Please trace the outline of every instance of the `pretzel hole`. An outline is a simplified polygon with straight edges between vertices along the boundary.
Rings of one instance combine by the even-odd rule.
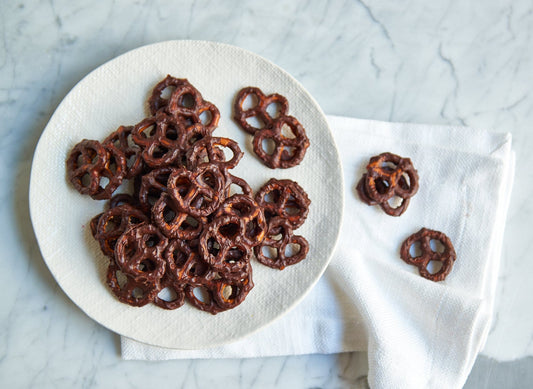
[[[206,287],[200,286],[196,286],[192,291],[193,294],[196,299],[200,302],[207,305],[211,303],[211,295],[209,291]]]
[[[175,265],[176,267],[181,268],[185,263],[188,257],[187,255],[180,250],[178,249],[174,249],[171,254],[171,258],[170,258]]]
[[[146,247],[150,247],[148,248],[154,247],[160,242],[160,238],[156,235],[150,235],[144,238]]]
[[[254,220],[249,221],[246,225],[245,235],[249,238],[254,239],[258,237],[262,234],[263,230],[255,218]]]
[[[253,116],[246,118],[246,121],[249,126],[256,129],[263,129],[265,126],[265,122],[258,117],[256,116]]]
[[[229,249],[225,259],[225,262],[231,264],[241,260],[246,257],[246,252],[241,249],[241,248],[237,247],[233,247]]]
[[[128,157],[127,155],[126,164],[127,168],[130,169],[133,167],[137,160],[137,153],[131,153]]]
[[[185,220],[181,223],[180,228],[180,230],[193,230],[197,228],[199,224],[198,220],[197,220],[191,216],[187,216]]]
[[[131,132],[127,135],[126,140],[126,144],[127,148],[136,149],[139,147],[133,140],[131,133]]]
[[[228,190],[228,194],[227,196],[229,197],[235,194],[244,194],[244,190],[242,186],[236,183],[232,182],[227,189]]]
[[[278,233],[274,235],[270,235],[272,236],[269,235],[269,240],[270,239],[274,241],[280,241],[283,237],[283,233],[281,232]]]
[[[156,145],[152,152],[152,154],[151,152],[153,158],[159,159],[164,157],[169,151],[169,149],[161,145]]]
[[[212,237],[208,239],[207,244],[207,249],[209,253],[210,254],[216,256],[220,250],[220,246],[218,242],[217,242],[215,238]]]
[[[276,144],[273,140],[269,138],[266,138],[262,140],[261,147],[264,152],[268,155],[272,155],[274,152],[276,148]]]
[[[143,221],[142,220],[134,216],[128,216],[128,222],[130,225],[134,225],[139,224]]]
[[[420,241],[416,241],[410,246],[409,251],[411,258],[416,258],[421,256],[422,254],[422,248],[421,243]]]
[[[161,197],[162,191],[154,188],[151,188],[148,192],[146,200],[147,200],[148,204],[148,205],[153,206],[159,199]]]
[[[160,291],[158,295],[157,295],[159,299],[169,302],[175,301],[178,297],[178,295],[174,289],[174,288],[169,287],[165,287]]]
[[[272,102],[266,107],[266,111],[269,116],[273,119],[274,119],[280,116],[281,112],[281,104],[280,104],[277,102]]]
[[[178,105],[184,108],[193,108],[195,105],[195,99],[192,93],[186,93],[184,94],[183,94],[179,100],[179,101]]]
[[[224,162],[229,161],[233,158],[235,154],[231,148],[227,147],[218,146],[216,149],[217,151],[215,155],[216,155],[216,161],[219,161]]]
[[[165,222],[166,223],[168,224],[173,221],[176,215],[176,213],[170,207],[166,206],[163,211],[163,218]]]
[[[273,260],[277,259],[279,255],[278,253],[278,249],[274,247],[264,245],[266,246],[262,246],[261,251],[261,252],[263,256],[272,260]]]
[[[174,141],[176,141],[179,137],[179,129],[178,129],[173,126],[169,126],[165,132],[164,137],[169,140]]]
[[[429,262],[426,268],[427,270],[430,274],[435,274],[439,272],[442,269],[443,265],[443,261],[433,260]]]
[[[404,199],[398,196],[392,196],[388,201],[389,206],[394,209],[400,207],[403,203]]]
[[[145,296],[145,292],[142,288],[138,287],[135,287],[131,292],[131,297],[135,299],[141,299]]]
[[[155,124],[153,124],[146,127],[140,132],[140,136],[146,139],[148,139],[152,137],[156,134],[157,128]]]
[[[288,216],[296,216],[300,215],[302,209],[295,205],[293,206],[288,206],[284,208],[284,214]]]
[[[281,196],[281,192],[277,189],[275,189],[271,191],[266,193],[263,199],[266,203],[277,203],[279,200]]]
[[[81,178],[80,181],[82,186],[85,187],[90,187],[91,185],[91,177],[89,173],[85,173]]]
[[[242,110],[248,110],[253,108],[257,106],[259,102],[259,98],[256,94],[252,93],[251,93],[246,96],[246,97],[242,103]]]
[[[240,230],[240,226],[239,224],[234,222],[231,222],[226,224],[219,227],[218,231],[220,235],[224,237],[229,239],[233,239],[239,234]]]
[[[104,226],[104,234],[108,234],[113,231],[115,231],[119,226],[121,221],[120,219],[122,218],[114,216],[110,218],[109,218],[107,222]]]
[[[281,128],[281,134],[284,138],[291,139],[297,138],[296,137],[296,136],[292,128],[292,127],[285,123],[284,123]]]
[[[148,259],[143,259],[138,266],[138,270],[142,272],[151,272],[155,270],[156,268],[156,266],[153,260],[146,258]]]
[[[396,170],[398,166],[394,163],[389,161],[385,161],[380,164],[380,168],[384,171],[388,172],[392,172]]]
[[[235,287],[229,284],[224,284],[224,286],[223,286],[220,294],[223,300],[227,302],[229,302],[235,298],[237,294],[238,288]]]
[[[289,243],[288,245],[287,243],[284,253],[285,257],[291,257],[298,254],[300,252],[301,248],[300,244],[296,243]]]
[[[212,122],[213,118],[213,115],[210,110],[204,110],[204,111],[200,113],[199,118],[200,122],[204,125],[208,125]]]
[[[443,243],[440,240],[436,239],[431,239],[430,242],[430,247],[433,252],[440,253],[440,254],[444,253],[445,249],[445,247]]]
[[[110,182],[109,178],[108,178],[104,176],[100,177],[100,182],[99,180],[100,187],[104,188],[108,187],[107,186]]]
[[[175,90],[176,89],[175,86],[168,86],[162,90],[160,94],[160,98],[164,100],[166,100],[170,99],[171,96]]]
[[[389,181],[386,179],[382,177],[379,177],[374,180],[376,191],[380,194],[385,194],[389,191],[390,185]]]

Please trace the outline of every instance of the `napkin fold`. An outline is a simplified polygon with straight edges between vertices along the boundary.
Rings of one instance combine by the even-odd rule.
[[[198,350],[178,350],[159,348],[121,337],[122,358],[155,360],[206,358],[243,358],[368,350],[369,369],[368,380],[371,388],[459,388],[463,386],[477,356],[486,341],[492,317],[505,221],[514,174],[514,153],[511,148],[511,135],[462,127],[391,123],[334,116],[327,117],[340,153],[345,184],[345,204],[344,219],[338,244],[325,274],[302,302],[281,318],[263,329],[241,340],[220,347]],[[400,217],[387,216],[379,207],[371,207],[359,200],[355,188],[370,157],[386,151],[411,159],[420,177],[420,189],[412,199],[406,212]],[[443,231],[451,240],[458,256],[451,273],[445,281],[436,283],[420,277],[416,268],[403,262],[398,254],[402,241],[423,227]]]

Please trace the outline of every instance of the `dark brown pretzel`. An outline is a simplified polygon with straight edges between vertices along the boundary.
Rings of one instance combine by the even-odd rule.
[[[204,101],[201,94],[194,86],[187,82],[186,84],[179,85],[172,94],[166,109],[172,115],[187,126],[195,124],[203,124],[210,133],[216,128],[220,119],[220,113],[217,107],[213,104],[207,101]],[[206,120],[202,120],[202,116],[204,113],[208,113],[210,117]],[[189,101],[187,101],[187,97],[190,97]]]
[[[138,196],[139,202],[143,210],[144,211],[149,213],[152,207],[159,198],[160,198],[161,194],[167,192],[168,188],[167,187],[168,179],[172,172],[176,171],[176,168],[170,167],[164,167],[162,168],[156,169],[142,176],[141,182],[139,186],[139,191]]]
[[[161,288],[159,282],[150,283],[137,281],[123,273],[115,263],[111,262],[108,267],[106,279],[108,285],[112,291],[121,302],[134,306],[140,307],[152,302],[159,292]],[[122,273],[125,279],[125,283],[121,286],[118,277],[118,273]]]
[[[433,281],[443,281],[450,272],[456,259],[456,254],[453,245],[448,237],[443,233],[438,231],[422,228],[421,230],[407,238],[403,243],[400,250],[400,257],[407,263],[417,267],[421,276]],[[432,274],[428,269],[428,264],[433,261],[442,263],[441,269]],[[419,242],[421,254],[420,256],[412,256],[410,252],[412,245]],[[435,250],[431,247],[431,240],[440,242],[443,247],[443,251]]]
[[[159,281],[164,275],[166,264],[164,257],[164,251],[168,243],[167,239],[154,225],[148,224],[141,224],[125,232],[117,241],[115,247],[115,261],[122,272],[128,275],[137,281],[153,283]]]
[[[283,116],[274,121],[272,126],[256,132],[253,139],[253,149],[256,154],[264,163],[268,167],[273,169],[280,168],[286,169],[298,165],[304,158],[306,151],[310,144],[303,127],[293,116]],[[274,142],[274,150],[265,150],[263,142],[268,141]],[[285,125],[289,128],[294,136],[286,136],[284,132]]]
[[[311,202],[306,193],[300,185],[293,181],[287,179],[283,180],[279,180],[272,178],[256,193],[255,199],[258,205],[263,208],[267,220],[272,217],[276,216],[280,216],[288,220],[294,230],[299,227],[304,223],[309,211],[309,207]]]
[[[276,119],[281,116],[285,116],[288,112],[288,101],[284,96],[277,94],[273,94],[266,96],[258,87],[247,87],[239,91],[235,100],[234,107],[234,119],[241,127],[245,131],[253,135],[258,131],[271,126]],[[274,117],[270,116],[268,112],[268,106],[272,104],[277,104],[279,108],[278,116]],[[247,120],[252,117],[256,117],[259,122],[264,123],[264,127],[258,128],[251,125]],[[247,109],[244,109],[245,100],[250,97],[257,100],[255,105]]]
[[[159,82],[154,88],[150,97],[148,101],[149,109],[151,115],[155,115],[158,111],[163,110],[168,106],[169,100],[162,97],[162,94],[165,89],[170,88],[172,89],[172,92],[179,86],[187,84],[189,82],[185,79],[180,79],[167,75],[166,78]]]
[[[102,145],[97,141],[85,139],[76,145],[71,152],[67,161],[67,171],[69,180],[79,193],[90,195],[93,199],[100,200],[110,198],[115,189],[122,183],[126,168],[126,160],[124,154],[112,145]],[[104,177],[109,181],[104,187],[100,186]]]
[[[219,307],[223,310],[232,309],[242,303],[254,285],[252,277],[252,267],[248,262],[244,273],[241,278],[234,278],[222,275],[222,277],[213,281],[212,297]]]
[[[411,197],[415,195],[418,189],[418,174],[409,158],[403,158],[397,155],[387,152],[371,158],[366,167],[367,171],[358,183],[356,189],[362,201],[369,205],[380,205],[384,212],[392,216],[399,216],[404,213],[408,206]],[[401,199],[400,205],[394,207],[388,202],[394,197]]]
[[[99,218],[96,227],[96,233],[94,236],[99,243],[103,254],[109,257],[113,258],[116,243],[123,233],[135,226],[148,221],[148,219],[143,212],[127,204],[123,204],[112,208],[102,214]]]
[[[218,209],[215,217],[226,215],[235,215],[239,217],[244,224],[244,230],[242,238],[245,243],[252,247],[261,243],[264,238],[267,228],[266,221],[262,209],[251,196],[243,194],[235,194],[225,200]]]
[[[250,260],[251,251],[250,246],[245,243],[242,238],[245,228],[241,219],[235,215],[223,215],[215,219],[205,227],[199,239],[199,252],[203,259],[215,270],[226,272],[234,272],[243,269]]]
[[[216,165],[223,169],[231,169],[235,167],[243,156],[243,153],[237,143],[231,139],[218,137],[206,137],[201,140],[196,142],[193,147],[189,151],[187,156],[188,168],[193,169],[203,164],[207,164]],[[221,148],[228,148],[232,151],[233,155],[231,159],[226,161],[225,156]]]
[[[239,177],[232,175],[228,173],[226,176],[226,197],[228,197],[234,194],[233,189],[233,185],[234,185],[241,189],[242,194],[249,196],[253,196],[251,188],[245,180]]]
[[[202,231],[204,225],[207,221],[205,217],[193,217],[179,209],[174,200],[166,193],[162,193],[161,197],[154,205],[152,209],[152,217],[156,226],[169,238],[176,238],[190,240],[198,237]]]
[[[184,168],[174,170],[168,180],[168,192],[177,205],[178,209],[194,217],[206,217],[215,211],[218,207],[223,199],[224,190],[226,186],[224,174],[214,165],[202,165],[192,172]]]
[[[131,140],[131,134],[133,130],[134,126],[121,126],[106,138],[103,143],[104,147],[109,144],[112,145],[123,153],[126,159],[126,166],[124,178],[126,179],[130,179],[137,175],[141,172],[143,162],[141,156],[141,149]]]
[[[268,231],[263,241],[258,246],[254,247],[255,256],[259,262],[269,267],[282,270],[287,266],[293,265],[301,261],[306,257],[309,250],[309,245],[306,239],[301,236],[293,235],[293,231],[289,221],[281,217],[275,217],[270,220],[268,224]],[[298,252],[291,255],[287,254],[288,245],[295,245],[299,246]]]

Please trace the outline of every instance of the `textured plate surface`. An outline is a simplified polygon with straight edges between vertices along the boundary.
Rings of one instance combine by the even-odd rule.
[[[250,52],[225,44],[197,41],[169,41],[142,47],[124,54],[97,68],[78,83],[63,100],[46,127],[35,151],[30,184],[30,207],[32,222],[43,257],[56,280],[68,296],[90,317],[111,330],[135,340],[158,346],[184,349],[205,348],[237,340],[261,328],[285,313],[303,298],[321,276],[330,259],[338,237],[343,209],[342,173],[338,153],[324,115],[318,105],[297,81],[274,64]],[[65,160],[73,146],[84,138],[102,140],[120,125],[134,125],[148,115],[146,101],[154,85],[168,74],[187,79],[202,93],[204,99],[215,104],[220,110],[221,120],[213,136],[225,136],[237,141],[246,154],[232,173],[247,180],[255,191],[271,177],[294,179],[306,190],[312,202],[307,222],[295,232],[307,238],[311,245],[307,259],[282,271],[267,268],[253,259],[254,288],[239,307],[214,316],[198,310],[187,304],[176,311],[167,311],[153,305],[137,308],[120,303],[104,284],[107,262],[90,233],[89,220],[104,209],[104,203],[78,194],[66,180]],[[260,163],[251,150],[251,136],[241,131],[231,119],[233,101],[237,92],[245,86],[258,86],[267,94],[276,92],[286,96],[289,102],[289,114],[299,119],[306,129],[311,144],[302,163],[295,168],[271,170]]]

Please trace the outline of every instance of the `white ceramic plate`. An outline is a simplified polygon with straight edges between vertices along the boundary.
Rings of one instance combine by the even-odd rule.
[[[63,290],[87,315],[118,334],[152,345],[182,349],[205,348],[237,340],[263,327],[285,313],[299,302],[321,276],[330,259],[339,234],[343,205],[342,173],[338,153],[324,115],[315,101],[295,79],[274,64],[250,52],[224,44],[196,41],[169,41],[139,48],[118,57],[94,70],[76,85],[60,104],[44,131],[34,154],[30,187],[30,208],[32,221],[42,254],[50,270]],[[281,271],[268,268],[253,260],[253,274],[255,286],[242,304],[234,309],[213,316],[186,304],[178,310],[168,311],[151,304],[138,308],[119,303],[105,283],[107,261],[90,234],[89,220],[104,209],[104,203],[79,194],[66,180],[65,160],[73,146],[84,138],[102,140],[120,125],[134,125],[148,115],[146,101],[154,85],[168,74],[187,79],[202,93],[204,99],[215,104],[220,109],[221,119],[214,135],[232,138],[238,142],[246,154],[232,173],[247,180],[255,191],[271,177],[294,179],[306,190],[312,202],[307,222],[296,232],[309,240],[310,246],[308,257],[300,263]],[[232,105],[236,93],[245,86],[257,86],[267,94],[276,92],[286,96],[289,102],[289,114],[299,119],[306,129],[311,144],[302,163],[295,168],[271,170],[262,165],[251,151],[251,136],[241,131],[232,120]]]

